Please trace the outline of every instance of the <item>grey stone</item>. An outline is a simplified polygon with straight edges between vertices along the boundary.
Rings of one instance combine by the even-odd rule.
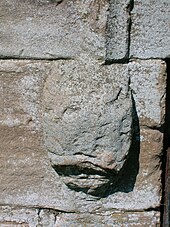
[[[90,0],[82,1],[64,0],[59,2],[51,0],[30,0],[26,1],[14,0],[10,1],[6,0],[1,0],[0,3],[0,50],[0,58],[22,58],[45,59],[72,58],[77,57],[84,53],[91,54],[93,57],[105,59],[105,34],[107,19],[108,1],[106,0],[98,1]]]
[[[104,214],[105,213],[91,214],[81,214],[83,215],[75,214],[63,214],[58,216],[57,218],[56,227],[63,226],[67,227],[72,226],[76,226],[80,227],[85,226],[96,227],[94,226],[103,227],[110,227],[117,226],[115,227],[130,226],[135,226],[137,227],[141,225],[142,226],[148,226],[155,227],[160,221],[160,216],[159,212],[155,212],[153,211],[151,212],[140,212],[142,213],[137,212],[121,213],[117,212],[113,213],[109,212]]]
[[[154,207],[159,207],[160,205],[162,193],[161,176],[161,161],[159,157],[161,157],[161,153],[163,149],[163,134],[157,130],[146,129],[142,127],[140,129],[140,137],[135,139],[140,140],[140,144],[136,143],[133,152],[130,157],[128,167],[120,179],[120,187],[118,191],[110,195],[103,201],[103,205],[102,209],[105,210],[113,209],[113,208],[126,211],[127,210],[140,210],[151,209]],[[135,177],[130,171],[137,171],[134,186],[129,179]],[[139,152],[137,159],[133,157],[136,156],[136,152]]]
[[[158,60],[140,60],[136,61],[132,61],[129,65],[129,70],[131,81],[130,87],[131,87],[135,103],[141,126],[155,127],[159,127],[164,124],[165,116],[165,109],[166,87],[166,65],[164,61]]]
[[[130,34],[131,22],[131,11],[133,7],[133,4],[131,0],[113,0],[115,1],[110,1],[109,13],[108,17],[107,28],[106,51],[106,59],[107,61],[111,61],[118,62],[127,61],[129,57]]]
[[[42,140],[42,94],[45,80],[50,71],[50,63],[37,61],[26,61],[1,60],[0,63],[0,152],[0,200],[0,204],[12,204],[26,206],[38,206],[39,203],[42,206],[55,207],[56,202],[61,209],[70,210],[74,210],[74,205],[71,201],[64,205],[60,199],[62,195],[62,185],[51,167],[50,162],[49,164],[47,153],[43,147]],[[68,191],[66,187],[65,192]]]
[[[125,0],[121,1],[117,0],[29,0],[25,1],[13,0],[0,0],[0,58],[27,58],[35,60],[0,60],[0,220],[0,226],[7,227],[17,227],[104,226],[160,226],[160,212],[155,210],[160,207],[162,192],[160,158],[162,154],[164,136],[162,131],[165,121],[165,104],[167,72],[165,62],[161,60],[148,60],[148,58],[163,58],[170,57],[170,41],[169,22],[170,4],[168,0],[159,1]],[[37,59],[58,59],[58,61],[36,60]],[[129,59],[129,50],[131,59],[129,64],[123,64]]]
[[[118,1],[110,1],[106,0],[98,1],[91,0],[81,1],[65,0],[61,1],[45,0],[31,0],[22,2],[18,0],[6,1],[8,0],[1,0],[0,5],[0,15],[1,19],[0,24],[0,58],[24,58],[47,59],[77,58],[84,53],[99,59],[110,61],[114,61],[127,60],[129,52],[130,13],[131,7],[131,0]]]
[[[49,63],[45,63],[29,61],[11,61],[1,60],[0,63],[0,125],[11,127],[25,127],[29,128],[33,131],[38,131],[42,129],[41,125],[42,111],[41,104],[42,92],[44,84],[46,78],[49,73],[49,66],[48,68]]]
[[[6,227],[47,227],[59,227],[63,226],[64,227],[75,226],[79,227],[86,226],[94,227],[98,226],[103,227],[107,226],[110,227],[114,226],[118,227],[127,226],[136,226],[134,227],[143,226],[147,226],[154,227],[159,225],[160,221],[160,213],[156,211],[142,212],[121,212],[123,213],[117,212],[110,212],[102,213],[98,212],[94,213],[74,214],[58,212],[57,210],[43,209],[28,208],[20,207],[21,208],[4,206],[0,210],[0,225]]]
[[[59,175],[63,176],[64,182],[71,188],[77,190],[81,190],[88,193],[100,196],[105,191],[109,184],[115,185],[120,171],[124,165],[127,158],[131,146],[132,130],[132,105],[131,94],[129,90],[127,69],[126,65],[119,65],[107,66],[101,65],[96,61],[89,61],[88,64],[81,61],[58,61],[53,64],[51,73],[46,81],[44,93],[44,97],[45,101],[44,106],[44,134],[45,146],[51,154],[52,164]]]
[[[135,0],[134,3],[134,8],[132,12],[132,20],[131,39],[130,54],[132,58],[140,58],[144,59],[153,58],[165,58],[170,57],[170,29],[170,0],[165,0],[159,1],[155,0],[151,1]]]
[[[147,96],[143,95],[147,91],[140,89],[153,82],[155,83],[154,87],[150,86],[149,90],[161,98],[165,88],[165,64],[161,61],[142,61],[125,64],[103,65],[89,58],[76,61],[71,60],[63,61],[21,61],[5,60],[0,62],[1,95],[0,150],[0,204],[14,204],[18,206],[26,206],[46,208],[50,208],[66,212],[93,212],[97,210],[102,213],[111,210],[141,210],[153,207],[158,207],[160,203],[161,191],[160,177],[161,173],[160,169],[154,170],[159,166],[160,160],[154,158],[160,155],[163,144],[162,134],[152,130],[140,131],[141,148],[139,156],[138,133],[133,138],[134,118],[134,109],[129,88],[129,74],[131,78],[131,86],[134,91],[134,81],[138,79],[141,71],[144,78],[146,72],[147,83],[143,85],[137,82],[141,99],[140,103],[133,92],[138,114],[141,120],[140,111],[144,108],[139,104],[146,102]],[[113,159],[110,150],[113,146],[119,150]],[[160,98],[153,100],[158,107],[163,109],[163,105],[160,105]],[[75,146],[71,139],[76,136],[80,142]],[[84,127],[91,136],[84,136]],[[44,134],[45,148],[42,143],[42,130]],[[76,174],[67,175],[69,168]],[[98,146],[98,151],[94,149],[92,154],[93,144]],[[99,143],[103,138],[105,144]],[[100,138],[99,133],[106,136]],[[70,189],[64,184],[71,185]],[[57,136],[61,136],[58,143]],[[63,146],[60,150],[59,142]],[[115,138],[114,144],[110,142]],[[116,131],[112,130],[117,125]],[[47,150],[51,159],[50,163]],[[145,116],[149,114],[144,111]],[[155,119],[160,122],[159,117]],[[104,131],[100,130],[104,126]]]

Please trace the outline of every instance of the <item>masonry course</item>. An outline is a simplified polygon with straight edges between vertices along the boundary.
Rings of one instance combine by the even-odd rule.
[[[165,60],[170,54],[168,43],[169,36],[167,28],[170,20],[168,14],[170,8],[168,1],[148,3],[139,0],[129,1],[86,0],[66,1],[39,0],[35,1],[1,0],[0,5],[0,29],[1,33],[0,40],[0,186],[0,226],[12,227],[41,226],[49,227],[70,226],[160,226],[160,210],[162,191],[161,174],[162,174],[160,157],[164,146],[163,136],[166,111],[166,64]]]

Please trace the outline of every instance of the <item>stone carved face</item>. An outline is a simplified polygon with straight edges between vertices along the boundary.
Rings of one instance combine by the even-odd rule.
[[[125,72],[117,72],[113,75],[114,70],[109,66],[102,66],[93,64],[89,67],[70,61],[66,63],[62,62],[56,63],[53,67],[51,75],[45,85],[45,104],[44,128],[45,136],[44,134],[45,146],[47,147],[53,167],[61,177],[63,181],[68,187],[77,191],[83,191],[93,195],[97,195],[103,191],[105,191],[109,184],[116,184],[116,179],[124,164],[127,158],[131,143],[132,107],[131,96],[129,91]],[[119,79],[115,79],[116,73],[120,73]]]

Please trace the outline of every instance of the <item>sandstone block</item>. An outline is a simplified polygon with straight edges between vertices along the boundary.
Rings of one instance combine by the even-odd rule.
[[[113,208],[124,210],[142,210],[149,209],[155,207],[160,207],[162,185],[161,184],[161,154],[163,147],[163,134],[157,130],[154,130],[142,128],[140,132],[140,137],[135,139],[140,139],[140,144],[138,144],[139,148],[137,146],[137,142],[133,152],[131,157],[130,155],[129,163],[127,163],[128,168],[123,172],[119,181],[120,186],[118,191],[108,196],[103,203],[103,209],[107,210]],[[129,173],[134,172],[137,170],[134,186],[132,187],[130,178],[134,176]],[[137,156],[138,161],[134,159],[136,149],[139,149],[138,158]],[[136,163],[138,166],[135,167]]]
[[[101,194],[109,184],[116,184],[117,176],[124,164],[128,156],[129,150],[131,146],[132,128],[132,105],[131,94],[129,90],[127,69],[127,65],[101,66],[97,61],[93,61],[86,63],[71,61],[59,61],[53,64],[51,73],[46,82],[44,94],[44,106],[45,110],[44,121],[44,131],[45,145],[49,152],[54,168],[60,176],[64,176],[64,181],[69,188],[93,194]]]
[[[159,212],[154,211],[144,212],[146,211],[140,212],[128,212],[122,213],[118,212],[96,213],[91,214],[89,213],[77,214],[73,214],[58,212],[54,210],[47,209],[43,209],[37,210],[39,209],[23,208],[9,208],[5,207],[0,210],[0,224],[2,225],[4,224],[4,227],[36,227],[34,226],[41,227],[39,226],[48,227],[58,227],[62,226],[66,227],[71,226],[76,226],[80,227],[85,226],[97,226],[106,227],[104,226],[110,227],[114,226],[118,227],[127,226],[131,226],[135,227],[142,226],[147,226],[154,227],[159,226],[160,218]],[[6,216],[6,211],[9,211],[9,216]],[[27,222],[29,224],[23,223],[23,222]],[[6,223],[9,225],[5,225]],[[4,221],[9,220],[11,221]],[[24,224],[18,224],[22,223]]]
[[[27,130],[16,128],[2,127],[1,125],[0,130],[0,183],[0,204],[12,205],[11,204],[18,206],[45,207],[54,208],[67,211],[75,211],[75,204],[73,195],[70,196],[68,189],[62,185],[60,178],[56,176],[56,174],[52,168],[48,159],[47,153],[42,146],[42,138],[38,135]]]
[[[129,70],[131,81],[131,87],[136,107],[140,122],[140,125],[143,125],[151,127],[160,127],[164,123],[165,113],[165,108],[166,86],[166,66],[164,62],[160,60],[148,60],[146,61],[132,61],[129,65]]]
[[[32,130],[40,130],[41,126],[41,117],[42,113],[41,102],[41,96],[44,82],[49,72],[48,63],[35,62],[27,61],[19,61],[1,60],[0,63],[0,125],[11,127],[24,127],[29,128]]]
[[[72,58],[87,52],[94,57],[99,58],[105,58],[105,34],[107,18],[108,2],[107,0],[96,0],[98,1],[90,0],[82,1],[78,0],[74,1],[73,0],[69,1],[65,0],[59,2],[51,0],[39,0],[35,1],[33,0],[25,1],[15,0],[9,1],[5,0],[1,0],[0,5],[0,15],[1,19],[0,24],[0,31],[1,35],[0,40],[0,56],[4,58],[26,58],[43,59]]]
[[[125,226],[131,227],[131,226],[135,227],[142,226],[147,226],[154,227],[158,226],[160,221],[160,217],[159,212],[136,212],[122,213],[116,212],[118,213],[96,214],[86,214],[82,215],[76,214],[61,214],[63,215],[57,217],[56,226],[56,227],[63,226],[67,227],[71,226],[75,226],[81,227],[85,225],[90,226],[113,227],[112,226],[120,227]]]
[[[139,68],[142,72],[143,63],[132,62],[133,67],[126,64],[102,65],[97,61],[89,59],[83,59],[82,61],[64,60],[47,62],[15,61],[1,61],[1,91],[3,90],[1,97],[1,113],[0,136],[0,196],[0,204],[14,204],[18,206],[26,206],[46,208],[67,212],[77,212],[82,213],[98,211],[104,213],[110,210],[136,210],[140,211],[159,206],[160,202],[160,170],[156,169],[159,165],[159,156],[162,149],[162,134],[154,130],[148,130],[146,125],[140,135],[139,126],[135,110],[140,104],[135,98],[136,106],[132,102],[131,92],[129,88],[129,73],[134,70],[135,79]],[[163,67],[161,61],[151,61],[150,71],[157,72]],[[18,123],[10,124],[4,119],[9,112],[11,119],[19,118]],[[36,79],[34,83],[28,83],[32,77]],[[159,77],[159,84],[163,86],[162,77]],[[31,124],[23,119],[32,118]],[[42,127],[44,139],[44,148],[42,144]],[[47,150],[51,160],[51,164],[47,155]],[[151,86],[150,90],[155,92],[154,88]],[[144,102],[147,96],[142,96]],[[138,143],[141,138],[141,145]],[[37,111],[35,115],[33,110]]]
[[[106,51],[106,60],[111,61],[111,60],[116,61],[126,61],[129,57],[129,45],[130,39],[129,41],[130,33],[130,26],[131,21],[130,17],[131,11],[133,7],[132,2],[131,0],[125,0],[121,1],[118,0],[114,1],[110,1],[109,13],[108,17],[107,26],[107,30]]]
[[[10,206],[3,206],[3,204],[0,208],[0,226],[5,227],[34,227],[38,225],[38,216],[37,214],[38,210],[33,208],[20,207]]]
[[[169,18],[170,10],[170,0],[155,1],[157,0],[150,1],[136,0],[134,2],[134,8],[131,15],[132,15],[131,43],[130,52],[131,57],[138,58],[146,59],[151,58],[165,58],[170,57],[170,44],[169,46],[170,40],[170,16]]]
[[[22,224],[15,222],[0,222],[0,226],[5,227],[28,227],[30,226],[26,223],[20,223]]]
[[[46,59],[78,58],[79,56],[84,54],[89,55],[95,58],[109,61],[112,60],[117,61],[128,59],[129,32],[130,16],[130,0],[126,1],[90,0],[81,1],[65,0],[58,1],[48,0],[41,0],[35,1],[31,0],[24,2],[17,0],[8,1],[6,0],[1,0],[0,5],[0,15],[1,19],[0,24],[0,58],[23,58]]]
[[[157,189],[158,194],[157,195],[159,198],[161,195],[161,188],[162,190],[161,181],[161,156],[163,149],[163,133],[162,133],[157,130],[153,130],[145,128],[142,127],[140,131],[140,147],[139,164],[140,162],[139,174],[137,178],[137,185],[144,190],[151,187]]]
[[[61,196],[61,185],[49,163],[47,155],[42,145],[42,93],[45,80],[50,71],[48,62],[22,61],[1,60],[0,63],[0,183],[0,204],[11,204],[27,206],[27,205],[36,206],[39,204],[52,207]],[[66,210],[68,207],[63,204]],[[71,201],[68,206],[72,206]]]

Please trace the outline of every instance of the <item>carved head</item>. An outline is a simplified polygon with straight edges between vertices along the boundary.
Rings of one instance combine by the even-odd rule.
[[[77,191],[83,191],[90,194],[97,195],[102,191],[106,190],[109,184],[115,184],[118,176],[127,158],[131,143],[131,138],[132,132],[131,128],[132,122],[132,104],[130,92],[128,89],[128,83],[125,85],[116,80],[110,70],[106,68],[97,66],[87,69],[83,66],[75,64],[72,60],[67,65],[62,63],[57,66],[48,80],[45,87],[45,113],[44,120],[45,146],[47,147],[53,167],[63,180],[68,187]]]

